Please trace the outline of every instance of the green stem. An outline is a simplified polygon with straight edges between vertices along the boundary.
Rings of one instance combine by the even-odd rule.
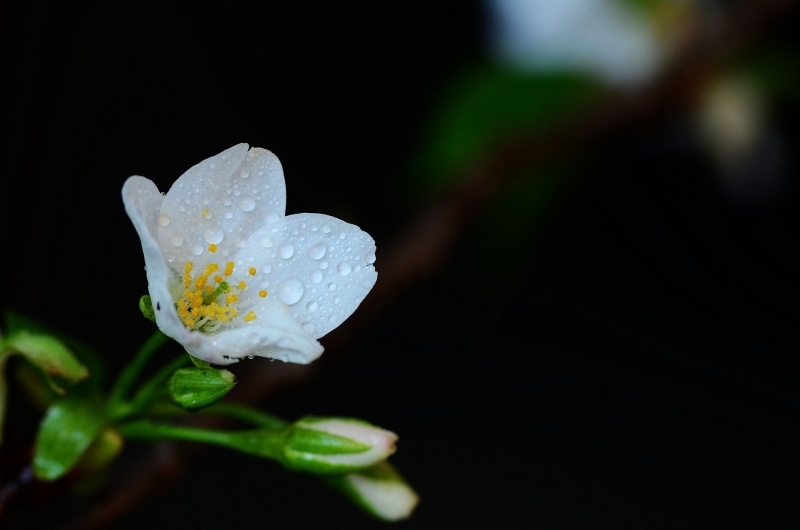
[[[118,431],[126,438],[135,440],[154,441],[166,440],[170,439],[212,444],[222,446],[249,454],[269,459],[280,460],[286,432],[269,430],[227,431],[217,431],[191,427],[149,422],[148,420],[138,420],[118,427]]]
[[[132,400],[127,403],[119,403],[112,409],[111,416],[115,419],[120,419],[145,411],[161,394],[162,386],[167,379],[177,370],[190,363],[189,355],[185,354],[181,354],[143,384],[139,389]]]
[[[289,422],[278,417],[247,406],[235,403],[226,403],[218,403],[209,408],[202,411],[204,413],[221,415],[237,419],[259,427],[275,430],[283,429],[289,425]]]
[[[163,345],[167,342],[168,338],[159,329],[148,339],[138,352],[131,363],[126,366],[121,373],[110,393],[108,403],[110,408],[114,408],[122,402],[130,391],[139,375],[146,364],[155,352]]]

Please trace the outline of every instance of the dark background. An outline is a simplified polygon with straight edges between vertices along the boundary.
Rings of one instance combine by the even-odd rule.
[[[324,363],[313,381],[279,393],[264,408],[291,418],[309,414],[358,416],[400,433],[399,451],[392,459],[421,496],[422,504],[403,528],[524,527],[708,528],[724,525],[773,527],[798,511],[792,489],[800,472],[800,376],[797,289],[798,194],[796,172],[800,117],[795,107],[776,102],[770,111],[780,146],[776,164],[758,160],[750,171],[774,173],[781,186],[765,199],[745,204],[721,192],[714,168],[691,140],[690,117],[679,112],[634,131],[624,131],[576,154],[583,168],[571,186],[553,198],[538,230],[508,237],[511,258],[473,236],[491,222],[491,214],[479,215],[443,270],[412,288],[338,359]],[[377,240],[379,283],[382,249],[424,203],[437,198],[417,191],[408,175],[436,106],[460,72],[484,57],[485,8],[475,2],[452,4],[413,1],[388,4],[223,4],[207,11],[190,2],[149,8],[137,2],[92,5],[54,2],[23,2],[2,7],[2,157],[0,169],[0,273],[4,293],[0,309],[14,309],[87,341],[104,353],[112,371],[118,370],[153,329],[139,314],[136,300],[147,291],[141,248],[119,199],[122,182],[133,173],[151,178],[163,191],[191,165],[241,141],[274,151],[283,163],[288,189],[287,213],[323,212],[354,222]],[[114,528],[227,526],[249,528],[346,524],[353,528],[382,527],[311,478],[291,474],[270,463],[215,448],[196,458],[178,484],[117,522]],[[9,528],[53,528],[94,502],[65,497],[43,509],[20,506],[9,514]],[[792,17],[770,29],[767,36],[795,55]],[[25,420],[11,415],[6,437],[25,446]],[[136,465],[144,450],[133,448],[118,464],[116,476]],[[236,374],[266,360],[258,359],[232,367]],[[11,407],[24,400],[12,393]]]

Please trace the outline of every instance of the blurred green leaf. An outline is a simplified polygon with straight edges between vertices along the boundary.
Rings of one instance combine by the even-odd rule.
[[[20,331],[27,331],[31,333],[44,334],[54,337],[63,343],[74,355],[77,360],[89,371],[89,377],[69,387],[69,396],[80,397],[86,397],[99,395],[103,389],[106,373],[105,364],[100,355],[95,350],[84,343],[72,337],[51,329],[37,321],[15,312],[10,311],[5,314],[5,331],[9,337]]]
[[[599,86],[588,78],[575,74],[520,73],[494,64],[482,64],[468,72],[449,92],[434,119],[420,156],[412,169],[415,186],[427,192],[439,191],[462,171],[487,155],[488,151],[504,139],[522,133],[536,133],[554,125],[584,104],[599,91]]]
[[[51,336],[37,333],[32,333],[27,330],[19,330],[9,335],[5,340],[5,347],[23,356],[33,365],[42,371],[55,391],[61,394],[66,393],[51,378],[55,376],[68,380],[73,381],[86,379],[89,375],[87,368],[80,363],[72,353],[62,342]]]
[[[40,480],[53,481],[65,475],[74,465],[90,445],[104,424],[103,408],[99,402],[92,400],[66,398],[57,402],[49,408],[43,420],[38,433],[34,453],[34,472]]]

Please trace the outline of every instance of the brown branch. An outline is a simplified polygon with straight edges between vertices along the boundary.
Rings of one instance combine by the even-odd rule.
[[[745,2],[723,20],[706,20],[690,31],[682,50],[661,79],[637,93],[605,96],[557,127],[533,136],[515,138],[500,146],[485,159],[455,181],[455,187],[423,210],[382,254],[377,264],[380,280],[353,316],[325,339],[326,353],[322,361],[306,367],[263,362],[252,365],[252,369],[245,375],[232,398],[241,402],[258,403],[282,389],[311,379],[320,366],[344,352],[359,332],[377,319],[414,284],[437,273],[449,262],[455,245],[501,190],[507,188],[521,169],[533,167],[581,150],[603,141],[611,135],[619,134],[665,116],[676,108],[690,104],[705,82],[706,72],[713,70],[716,63],[747,47],[799,6],[795,0],[766,0],[758,2]],[[80,530],[99,528],[129,512],[153,493],[163,490],[164,483],[174,484],[194,451],[176,450],[179,444],[156,444],[149,461],[128,477],[85,517],[69,528]],[[220,422],[202,418],[204,426],[221,426]]]

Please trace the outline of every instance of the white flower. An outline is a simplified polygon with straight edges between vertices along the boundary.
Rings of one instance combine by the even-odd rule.
[[[634,10],[616,0],[488,0],[496,18],[492,33],[493,45],[500,57],[515,66],[527,69],[574,70],[587,71],[614,85],[635,85],[647,80],[656,72],[662,61],[663,53],[653,24]]]
[[[324,350],[317,340],[341,324],[359,305],[376,281],[374,240],[357,227],[323,214],[296,214],[285,217],[285,185],[281,164],[272,152],[239,144],[194,166],[181,176],[164,197],[150,180],[137,176],[129,177],[122,189],[124,205],[141,239],[151,299],[159,328],[186,348],[194,356],[216,364],[228,364],[249,356],[262,356],[305,364],[317,358]]]

